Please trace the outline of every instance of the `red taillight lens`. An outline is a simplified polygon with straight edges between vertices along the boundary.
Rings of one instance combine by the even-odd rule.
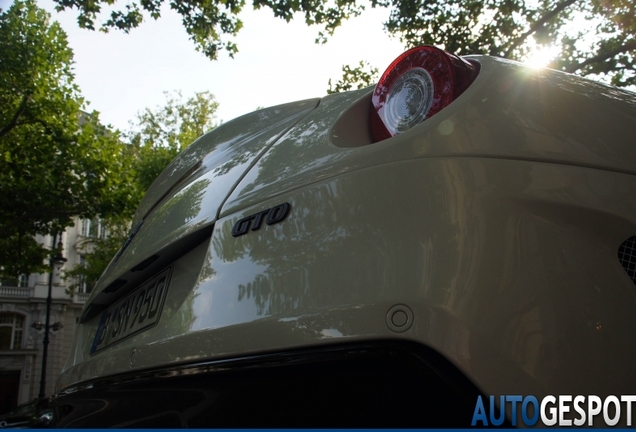
[[[478,71],[476,66],[459,57],[432,46],[420,46],[407,51],[394,60],[381,77],[373,94],[370,118],[372,136],[375,142],[394,136],[409,129],[434,115],[449,104],[465,90],[475,78]]]

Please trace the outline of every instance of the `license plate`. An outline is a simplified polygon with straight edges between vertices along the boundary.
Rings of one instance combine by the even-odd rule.
[[[171,272],[171,268],[168,268],[158,275],[145,283],[140,287],[108,308],[102,315],[96,332],[90,354],[92,354],[117,343],[128,337],[146,330],[158,322],[168,290]]]

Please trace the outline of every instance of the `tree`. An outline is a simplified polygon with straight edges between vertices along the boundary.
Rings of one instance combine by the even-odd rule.
[[[391,8],[391,14],[384,28],[391,34],[398,35],[408,48],[424,44],[432,44],[459,55],[472,54],[487,54],[521,61],[537,48],[552,46],[558,48],[560,52],[549,66],[563,71],[585,75],[597,75],[618,86],[636,85],[636,4],[631,0],[544,0],[538,1],[508,0],[372,0],[374,5]]]
[[[399,36],[406,48],[427,44],[434,45],[460,55],[471,54],[487,54],[517,60],[524,60],[534,51],[547,47],[555,47],[559,52],[548,66],[559,70],[597,78],[618,86],[636,86],[636,6],[632,0],[565,0],[531,2],[522,0],[372,0],[374,6],[391,8],[391,14],[384,27],[388,33]],[[361,67],[344,74],[340,82],[344,86],[365,82],[358,77]]]
[[[183,24],[190,38],[195,44],[196,49],[202,52],[211,59],[216,59],[220,50],[226,50],[231,57],[238,51],[237,45],[230,40],[225,40],[224,35],[235,36],[243,25],[239,15],[245,5],[245,0],[170,0],[165,2],[174,10],[181,15]],[[270,8],[276,16],[289,22],[297,12],[303,14],[308,25],[324,25],[324,32],[319,35],[321,39],[332,33],[344,20],[361,12],[363,7],[356,4],[356,0],[338,0],[332,3],[322,0],[305,1],[291,0],[253,0],[252,6],[256,9],[263,7]],[[111,12],[109,18],[103,21],[100,29],[107,32],[111,29],[118,29],[127,32],[143,23],[145,13],[155,20],[160,17],[164,0],[127,1],[125,7]],[[116,0],[96,0],[88,2],[84,0],[56,0],[58,10],[69,8],[78,8],[78,23],[82,28],[95,29],[95,22],[103,7],[116,4]]]
[[[82,112],[85,104],[74,81],[72,69],[73,53],[67,44],[66,35],[57,23],[50,23],[48,14],[37,7],[34,0],[16,0],[11,8],[0,16],[0,131],[0,194],[2,201],[0,208],[0,276],[14,278],[21,274],[41,271],[48,249],[33,240],[36,234],[46,235],[58,232],[71,225],[75,216],[89,217],[119,212],[131,191],[128,187],[126,160],[119,156],[123,150],[115,134],[100,125],[97,113]]]
[[[360,61],[357,67],[352,68],[348,65],[342,66],[343,77],[332,86],[331,78],[328,83],[329,87],[326,93],[331,94],[355,89],[360,89],[372,85],[378,77],[378,69],[371,66],[367,61]]]
[[[165,91],[166,104],[153,110],[148,108],[144,109],[131,124],[131,129],[125,133],[125,138],[132,147],[135,155],[136,186],[142,195],[154,180],[175,157],[181,151],[199,137],[216,126],[215,113],[219,106],[211,92],[198,92],[192,97],[184,101],[180,92],[170,93]],[[133,205],[136,208],[138,202]]]
[[[562,70],[583,75],[598,75],[617,86],[636,85],[635,59],[636,49],[636,7],[633,0],[369,0],[315,0],[309,1],[287,0],[252,0],[253,8],[269,7],[275,16],[289,21],[299,14],[303,14],[306,24],[323,26],[316,42],[322,42],[349,17],[357,16],[368,6],[390,9],[390,17],[384,24],[385,30],[391,35],[399,37],[407,48],[423,44],[432,44],[458,54],[488,54],[522,61],[533,50],[550,45],[557,46],[559,54],[550,66]],[[170,7],[182,16],[183,25],[198,49],[212,59],[217,59],[219,49],[226,49],[232,57],[237,51],[237,46],[227,36],[235,36],[242,26],[239,16],[245,5],[245,0],[168,0]],[[129,31],[142,23],[145,13],[158,20],[164,0],[130,0],[124,8],[114,10],[100,28],[105,31],[114,28]],[[94,29],[95,21],[103,5],[116,5],[116,0],[56,0],[59,10],[76,7],[79,11],[78,22],[81,27]],[[343,82],[356,79],[355,73]]]
[[[107,236],[101,238],[97,236],[89,237],[79,247],[84,251],[86,262],[75,265],[65,276],[72,281],[69,286],[70,293],[76,289],[80,282],[86,283],[89,288],[93,286],[126,239],[131,219],[145,192],[155,179],[178,154],[196,139],[216,126],[215,115],[218,105],[213,95],[206,91],[197,93],[192,97],[184,101],[180,92],[171,93],[165,92],[166,101],[163,106],[152,109],[147,108],[138,114],[136,120],[130,123],[130,129],[122,135],[125,142],[126,159],[130,161],[131,179],[130,187],[135,191],[129,197],[124,209],[115,216],[104,218],[100,222],[106,226]]]
[[[88,293],[93,288],[99,278],[119,249],[127,238],[130,225],[130,219],[125,217],[117,216],[112,216],[99,221],[105,228],[106,236],[93,235],[88,237],[80,244],[78,249],[84,254],[85,261],[77,264],[68,271],[64,271],[64,278],[69,282],[67,291],[70,295],[77,290],[81,285],[85,284]]]

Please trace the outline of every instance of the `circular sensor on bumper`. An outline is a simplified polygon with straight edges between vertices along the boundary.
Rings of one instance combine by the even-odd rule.
[[[412,326],[414,319],[414,315],[412,311],[408,306],[404,305],[396,305],[390,308],[386,316],[386,322],[388,327],[393,331],[399,333],[406,331]]]

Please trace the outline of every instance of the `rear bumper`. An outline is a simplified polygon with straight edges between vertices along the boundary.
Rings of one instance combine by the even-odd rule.
[[[311,349],[264,354],[234,359],[184,365],[116,376],[85,383],[81,386],[67,389],[54,400],[50,407],[56,415],[52,426],[85,428],[126,427],[150,428],[287,427],[469,427],[479,391],[455,367],[431,350],[414,343],[389,341],[375,341],[363,344],[340,344]]]
[[[458,157],[410,161],[360,170],[294,190],[217,220],[210,238],[173,263],[173,279],[159,324],[93,355],[89,353],[100,317],[79,327],[74,365],[65,371],[58,382],[60,390],[96,379],[183,364],[329,346],[335,343],[364,343],[377,340],[411,341],[435,350],[462,371],[484,394],[530,394],[540,397],[549,394],[629,394],[634,385],[636,299],[634,284],[617,258],[620,245],[636,233],[636,178],[631,175],[593,169],[537,162]],[[231,231],[238,221],[285,202],[290,204],[290,214],[284,221],[235,237]],[[402,327],[391,323],[394,307],[401,307],[410,318]]]

